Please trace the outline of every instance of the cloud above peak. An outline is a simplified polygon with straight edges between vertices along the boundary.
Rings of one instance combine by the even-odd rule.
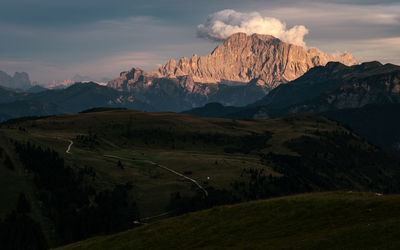
[[[197,33],[199,37],[201,37],[216,41],[223,41],[233,34],[238,32],[242,32],[250,35],[254,33],[271,35],[280,39],[285,42],[305,47],[304,36],[309,33],[308,29],[302,25],[297,25],[289,29],[287,27],[285,23],[276,18],[263,16],[257,12],[243,13],[230,9],[226,9],[221,11],[210,14],[205,22],[197,26]]]

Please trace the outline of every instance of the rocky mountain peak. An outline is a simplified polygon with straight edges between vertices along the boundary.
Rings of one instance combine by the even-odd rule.
[[[123,91],[129,91],[136,99],[146,103],[150,103],[161,110],[172,110],[179,111],[203,105],[208,102],[219,102],[225,105],[234,106],[243,106],[260,99],[271,90],[279,85],[296,79],[312,68],[326,64],[330,61],[337,61],[349,65],[356,63],[354,57],[347,53],[330,55],[313,48],[309,49],[299,46],[286,43],[270,35],[236,33],[231,36],[220,45],[216,47],[211,54],[204,56],[199,56],[195,54],[190,58],[184,57],[178,60],[171,59],[164,65],[150,73],[145,72],[138,68],[133,68],[129,71],[122,72],[119,78],[108,82],[108,86]]]
[[[291,81],[301,76],[311,68],[318,66],[324,66],[330,61],[337,61],[347,65],[352,65],[356,63],[355,57],[348,53],[327,54],[314,48],[308,49],[295,45],[286,43],[272,36],[258,34],[248,35],[244,33],[236,33],[231,36],[222,44],[216,47],[213,52],[209,55],[199,57],[195,55],[191,58],[182,57],[178,62],[172,59],[165,65],[152,72],[157,77],[163,77],[174,78],[186,75],[191,75],[195,82],[210,83],[219,83],[230,82],[247,83],[257,78],[260,84],[270,88],[274,88],[280,84]]]
[[[7,88],[21,89],[25,90],[30,88],[32,85],[31,80],[30,82],[29,75],[25,72],[17,72],[12,76],[8,75],[6,72],[0,71],[0,86],[9,87]]]

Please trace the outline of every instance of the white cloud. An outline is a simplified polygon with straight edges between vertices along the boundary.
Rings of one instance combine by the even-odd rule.
[[[287,28],[285,23],[275,18],[262,16],[259,12],[244,13],[229,9],[226,9],[209,15],[205,23],[197,26],[197,31],[199,36],[218,41],[224,40],[234,33],[241,32],[247,33],[248,35],[255,33],[272,35],[286,42],[302,46],[305,46],[304,38],[309,32],[305,26],[301,25],[297,25],[289,29]]]

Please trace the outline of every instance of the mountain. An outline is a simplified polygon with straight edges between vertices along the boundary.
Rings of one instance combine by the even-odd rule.
[[[14,89],[12,89],[0,86],[0,103],[7,103],[15,101],[19,99],[24,98],[27,94],[22,91]]]
[[[310,112],[317,113],[332,109],[352,108],[361,107],[370,103],[395,103],[400,101],[400,86],[399,82],[400,76],[400,66],[389,64],[383,65],[378,62],[369,62],[349,67],[339,63],[332,62],[323,67],[317,67],[312,69],[303,76],[295,80],[288,84],[280,86],[272,91],[260,101],[256,102],[253,106],[266,106],[272,109],[288,109],[289,112]]]
[[[234,86],[230,86],[223,84],[211,84],[195,82],[191,76],[181,76],[174,78],[159,78],[150,73],[144,72],[143,70],[135,68],[127,72],[122,72],[120,77],[114,80],[109,82],[107,86],[114,88],[121,91],[126,91],[130,93],[137,99],[154,107],[158,110],[181,111],[204,105],[209,102],[220,102],[226,105],[245,105],[261,98],[267,93],[265,88],[259,85],[255,82],[246,85]]]
[[[12,76],[8,75],[6,72],[0,71],[0,86],[1,86],[9,88],[25,90],[31,88],[32,84],[27,73],[23,72],[17,72]]]
[[[368,65],[359,65],[362,69],[361,72],[357,72],[359,67],[350,68],[349,74],[343,76],[337,81],[342,83],[338,86],[328,90],[322,94],[314,98],[292,106],[287,109],[291,113],[295,112],[308,113],[318,113],[330,110],[335,110],[349,108],[357,108],[362,107],[368,104],[379,104],[400,103],[400,66],[397,66],[390,64],[383,65],[379,64],[372,65],[372,67],[365,70],[362,66],[370,66]],[[345,72],[349,69],[345,69],[341,72]]]
[[[108,84],[106,83],[112,79],[104,78],[103,78],[99,81],[98,81],[93,78],[89,76],[84,76],[77,74],[76,75],[69,79],[57,82],[58,81],[52,81],[51,83],[45,84],[43,86],[48,89],[64,89],[76,83],[85,82],[85,83],[90,82],[94,82],[100,85],[102,85],[104,86]]]
[[[2,103],[0,106],[0,121],[26,116],[44,116],[65,113],[77,113],[83,110],[99,107],[122,107],[132,109],[137,109],[147,111],[151,111],[155,110],[152,106],[135,99],[130,93],[117,90],[91,82],[87,83],[77,83],[65,89],[34,91],[31,93],[19,92],[15,90],[0,88],[0,96]]]
[[[50,89],[64,89],[74,84],[76,82],[72,80],[63,80],[65,81],[56,82],[58,81],[53,81],[50,83],[43,85],[45,88]]]
[[[210,102],[218,102],[224,105],[243,106],[262,98],[272,89],[281,84],[297,78],[313,67],[326,64],[329,60],[339,61],[349,65],[356,63],[354,57],[347,53],[333,56],[314,49],[306,49],[302,47],[286,43],[271,36],[254,34],[250,36],[243,33],[237,33],[228,38],[223,44],[219,46],[209,55],[201,57],[194,55],[191,59],[183,58],[177,62],[172,59],[165,65],[149,73],[137,68],[121,73],[119,78],[109,82],[107,86],[120,90],[131,92],[135,97],[143,102],[153,105],[156,109],[163,110],[181,111],[201,106]]]
[[[249,36],[244,33],[236,33],[229,37],[223,44],[216,47],[210,55],[198,57],[196,54],[191,58],[181,58],[178,63],[172,59],[165,65],[157,69],[153,72],[159,77],[175,77],[187,75],[191,75],[196,82],[211,83],[237,82],[245,84],[255,79],[262,85],[270,89],[274,88],[280,84],[291,81],[301,76],[311,68],[325,64],[330,61],[338,61],[348,65],[352,65],[356,63],[355,57],[348,53],[344,53],[340,55],[329,55],[314,48],[309,49],[291,44],[286,43],[272,36],[268,35],[253,34]]]
[[[40,85],[35,85],[25,91],[28,93],[37,93],[42,92],[48,90],[48,89]]]
[[[67,113],[76,113],[86,109],[97,107],[123,107],[144,110],[152,110],[152,107],[135,99],[133,96],[126,92],[121,92],[111,88],[99,85],[90,81],[89,83],[77,83],[65,89],[59,90],[49,90],[42,92],[29,95],[26,99],[30,100],[51,103],[57,104],[62,112]]]
[[[5,104],[0,104],[0,121],[5,121],[14,118],[29,116],[46,116],[58,114],[62,113],[57,105],[50,103],[34,101],[24,100],[20,100],[22,101],[17,101]]]
[[[292,82],[279,86],[270,92],[262,99],[248,106],[234,109],[230,108],[219,108],[218,114],[211,109],[214,107],[204,107],[200,113],[206,113],[215,116],[220,116],[228,118],[264,118],[275,117],[290,113],[319,113],[327,111],[362,107],[368,104],[381,104],[400,103],[400,67],[392,64],[387,64],[383,65],[378,62],[367,62],[359,65],[349,66],[336,62],[331,62],[324,66],[319,66],[311,69],[305,74]],[[185,113],[190,113],[199,112],[199,108],[195,111],[185,111]]]

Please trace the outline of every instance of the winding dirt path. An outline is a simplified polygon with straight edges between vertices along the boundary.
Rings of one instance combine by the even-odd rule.
[[[72,140],[68,140],[70,143],[66,151],[66,153],[71,154],[72,154],[70,151],[73,144],[74,144]]]
[[[69,144],[65,152],[69,154],[73,154],[70,152],[72,145],[75,143],[72,140],[59,137],[50,136],[46,135],[38,134],[31,134],[31,135],[39,137],[50,138],[64,141],[68,141],[69,143]]]
[[[208,196],[208,193],[206,189],[202,186],[195,180],[176,171],[165,166],[159,164],[155,162],[148,160],[141,160],[141,161],[150,163],[151,164],[168,171],[172,173],[188,180],[195,184],[196,186],[204,192],[205,196]],[[129,158],[124,158],[112,155],[104,155],[104,157],[112,158],[117,159],[123,160],[136,162],[138,160],[127,159]]]

